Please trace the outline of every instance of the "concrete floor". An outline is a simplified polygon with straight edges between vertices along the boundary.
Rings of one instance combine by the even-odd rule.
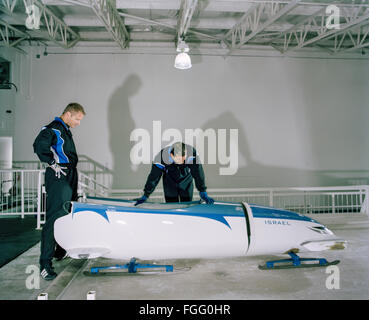
[[[174,273],[156,273],[130,274],[124,273],[96,276],[84,274],[92,267],[122,264],[126,262],[103,259],[85,260],[73,260],[69,258],[53,264],[59,277],[52,281],[39,280],[37,271],[39,254],[39,243],[17,258],[0,269],[0,281],[1,285],[0,300],[35,300],[41,292],[48,292],[48,300],[86,300],[87,293],[92,290],[96,292],[96,300],[212,300],[281,299],[286,300],[295,299],[299,300],[310,299],[316,300],[369,299],[369,221],[367,215],[357,214],[339,214],[335,215],[314,215],[313,218],[325,224],[337,235],[348,241],[348,248],[344,250],[313,253],[300,255],[306,257],[321,257],[330,260],[342,260],[332,275],[326,267],[318,268],[274,270],[265,271],[257,269],[259,264],[264,264],[266,260],[278,259],[282,256],[242,257],[230,259],[206,260],[178,260],[156,261],[161,264],[174,264]],[[328,288],[333,275],[337,276],[334,283],[336,288]]]

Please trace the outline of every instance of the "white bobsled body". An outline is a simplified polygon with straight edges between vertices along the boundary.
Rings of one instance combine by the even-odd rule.
[[[141,260],[166,259],[219,258],[252,255],[279,254],[293,250],[297,252],[344,248],[345,241],[336,237],[333,233],[320,223],[305,216],[289,211],[243,203],[217,202],[211,205],[196,203],[185,203],[165,204],[145,203],[136,207],[133,202],[121,200],[94,198],[85,203],[72,202],[71,213],[56,220],[54,227],[55,239],[68,253],[73,258],[92,258],[101,257],[128,260],[134,257]]]

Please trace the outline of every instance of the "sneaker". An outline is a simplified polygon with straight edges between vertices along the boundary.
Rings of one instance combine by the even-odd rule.
[[[43,279],[47,280],[47,281],[55,279],[57,275],[53,269],[50,265],[46,265],[43,267],[41,267],[41,270],[40,275],[41,275]]]

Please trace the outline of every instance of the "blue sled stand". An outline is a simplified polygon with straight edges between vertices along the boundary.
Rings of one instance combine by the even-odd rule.
[[[166,272],[173,272],[173,265],[167,265],[147,264],[141,264],[136,262],[136,258],[132,258],[129,263],[123,265],[119,265],[102,267],[94,267],[90,269],[91,274],[97,274],[102,270],[108,270],[127,269],[129,273],[137,273],[137,269],[165,269]]]
[[[265,265],[261,266],[259,264],[259,269],[264,270],[286,269],[293,268],[302,268],[319,267],[323,267],[337,264],[341,261],[337,260],[329,262],[324,258],[301,258],[296,254],[289,251],[290,259],[285,259],[279,260],[267,261]],[[304,262],[316,262],[314,263],[302,263]]]

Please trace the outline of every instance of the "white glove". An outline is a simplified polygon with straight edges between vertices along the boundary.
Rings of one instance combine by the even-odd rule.
[[[63,167],[59,166],[56,162],[55,164],[48,166],[50,167],[55,171],[55,175],[59,180],[61,176],[60,174],[64,174],[62,175],[66,176],[66,172],[62,171],[68,168],[67,167]]]

